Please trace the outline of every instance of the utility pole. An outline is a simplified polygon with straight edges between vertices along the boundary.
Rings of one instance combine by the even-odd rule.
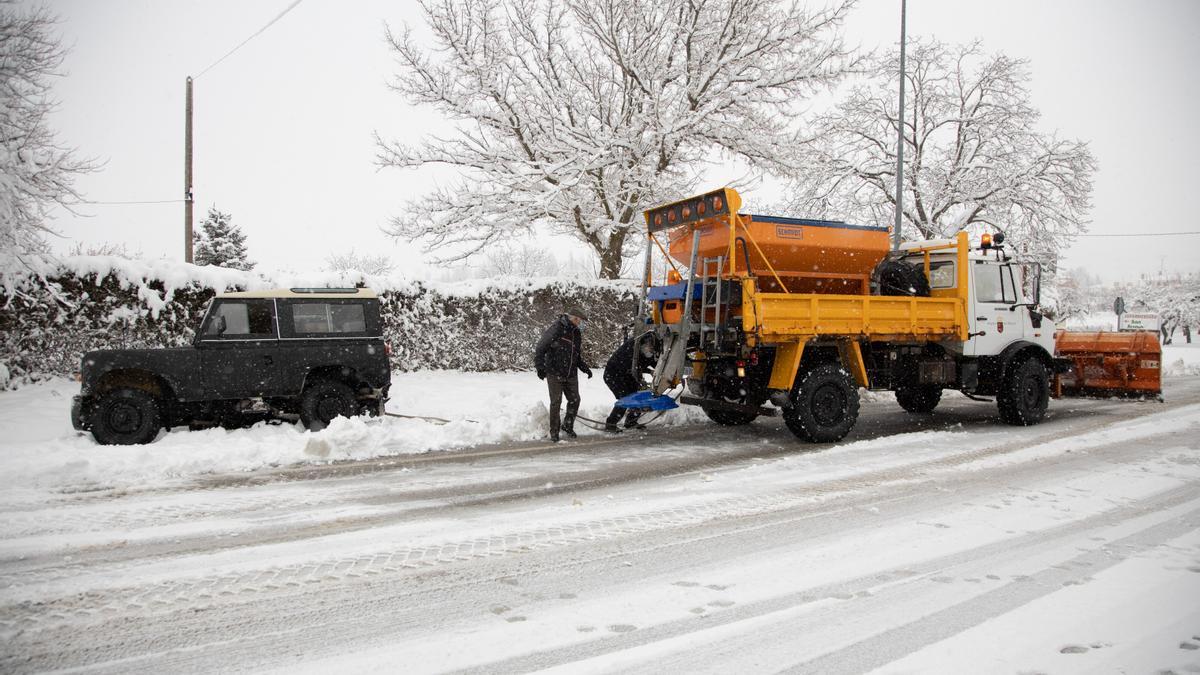
[[[193,149],[193,78],[189,76],[186,81],[185,128],[185,162],[184,173],[185,189],[184,240],[185,262],[193,263],[193,187],[192,169]]]
[[[903,127],[904,122],[905,84],[906,18],[906,0],[901,0],[900,70],[898,120],[897,163],[895,199],[895,215],[892,248],[897,251],[901,245],[902,203],[903,191],[902,187],[903,173],[904,139]]]

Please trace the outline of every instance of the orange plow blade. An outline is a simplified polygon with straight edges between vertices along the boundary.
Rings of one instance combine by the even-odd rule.
[[[1152,331],[1100,332],[1072,332],[1059,330],[1055,335],[1057,356],[1072,363],[1072,369],[1056,376],[1055,389],[1065,396],[1096,396],[1161,397],[1161,349],[1157,333]]]

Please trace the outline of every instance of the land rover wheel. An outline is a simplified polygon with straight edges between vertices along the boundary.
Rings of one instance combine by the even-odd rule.
[[[1007,424],[1025,426],[1036,424],[1043,419],[1048,407],[1050,389],[1048,372],[1041,360],[1036,357],[1029,357],[1011,366],[1005,375],[997,395],[998,407],[1001,419]]]
[[[910,386],[903,386],[896,389],[895,396],[898,403],[907,412],[919,414],[931,413],[939,404],[942,394],[942,388],[936,385],[914,385]]]
[[[351,417],[358,411],[358,405],[353,391],[347,385],[331,380],[317,380],[306,387],[301,396],[300,407],[301,421],[308,430],[317,431],[325,428],[336,417]]]
[[[118,388],[103,394],[93,409],[90,422],[92,433],[97,442],[104,445],[124,445],[145,444],[154,440],[161,427],[161,415],[156,399],[147,392],[132,388]]]
[[[856,422],[860,404],[858,392],[849,374],[837,364],[824,364],[816,367],[804,374],[792,393],[791,405],[783,409],[783,416],[786,426],[798,437],[807,441],[823,443],[838,441],[847,435]]]

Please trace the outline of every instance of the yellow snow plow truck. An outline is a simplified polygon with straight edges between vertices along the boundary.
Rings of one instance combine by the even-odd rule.
[[[656,396],[686,382],[680,403],[701,406],[710,418],[721,425],[745,425],[760,416],[781,414],[792,433],[813,443],[841,440],[854,427],[859,409],[859,388],[894,391],[899,404],[911,413],[928,413],[938,405],[944,389],[956,389],[973,398],[995,399],[1002,421],[1018,425],[1036,424],[1044,417],[1052,391],[1051,378],[1070,364],[1054,356],[1056,326],[1038,311],[1040,265],[1014,261],[1004,251],[1002,235],[986,236],[973,248],[964,232],[951,239],[910,242],[891,252],[888,228],[828,221],[739,214],[741,199],[735,190],[726,188],[645,211],[648,239],[639,327],[656,333],[664,346],[650,385]],[[658,250],[670,266],[665,284],[655,285],[650,273]]]

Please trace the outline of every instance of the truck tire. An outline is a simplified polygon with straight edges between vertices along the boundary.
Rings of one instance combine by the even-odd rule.
[[[898,387],[895,391],[895,397],[900,406],[908,412],[916,414],[924,414],[931,413],[939,404],[942,394],[942,388],[936,385],[924,384]]]
[[[358,412],[358,404],[353,391],[345,384],[331,380],[319,379],[307,386],[301,395],[300,406],[300,418],[305,427],[313,432],[325,429],[333,419],[340,416],[350,418]]]
[[[784,408],[782,416],[788,428],[800,439],[820,443],[835,442],[845,437],[853,427],[857,419],[860,404],[858,391],[849,373],[838,364],[822,364],[804,374],[792,393],[790,406]]]
[[[161,428],[161,415],[157,401],[151,394],[136,388],[118,388],[103,394],[92,411],[90,424],[93,436],[97,442],[103,445],[124,445],[147,444],[154,440]]]
[[[1004,377],[997,394],[998,409],[1002,422],[1013,425],[1026,426],[1036,424],[1043,419],[1047,410],[1050,392],[1049,377],[1048,372],[1041,360],[1036,357],[1027,357],[1010,367]]]
[[[746,425],[754,421],[758,415],[754,414],[728,410],[720,410],[704,408],[705,414],[714,422],[723,426],[741,426]]]
[[[897,260],[884,260],[877,265],[874,274],[879,287],[879,294],[886,296],[909,296],[928,297],[932,294],[929,283],[922,268]]]

